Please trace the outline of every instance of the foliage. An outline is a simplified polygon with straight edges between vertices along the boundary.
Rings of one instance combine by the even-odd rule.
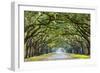
[[[38,56],[44,54],[53,52],[53,49],[56,48],[63,47],[66,51],[66,52],[70,53],[83,54],[90,55],[90,14],[80,13],[68,13],[52,12],[45,12],[29,11],[25,11],[24,14],[24,46],[25,54],[24,52],[25,58],[36,56]]]

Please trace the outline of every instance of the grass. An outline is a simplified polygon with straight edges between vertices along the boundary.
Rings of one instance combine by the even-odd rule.
[[[52,55],[52,53],[47,53],[49,54],[45,54],[38,56],[36,56],[28,58],[25,59],[25,62],[32,61],[39,61],[43,60]]]
[[[87,55],[75,54],[71,54],[71,57],[79,59],[89,59],[91,57]]]

